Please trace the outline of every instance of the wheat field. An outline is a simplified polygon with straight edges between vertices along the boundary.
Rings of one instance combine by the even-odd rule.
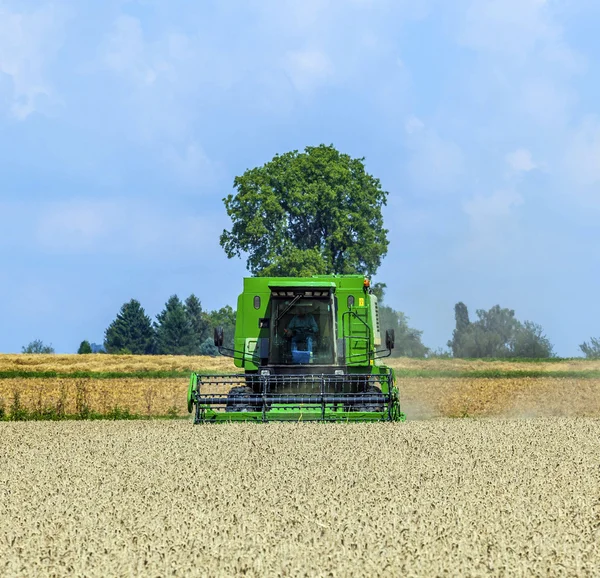
[[[196,428],[185,422],[46,422],[0,423],[0,575],[5,576],[323,576],[595,576],[600,565],[600,483],[600,420],[549,418],[532,420],[435,420],[393,424],[230,424]]]
[[[457,377],[453,378],[402,378],[398,380],[402,409],[409,419],[426,419],[440,417],[532,417],[541,416],[600,417],[600,379],[548,378],[479,378]],[[0,379],[0,410],[8,416],[16,398],[23,409],[40,414],[49,408],[58,414],[73,415],[80,413],[82,406],[102,415],[118,408],[140,416],[187,416],[187,378],[150,379],[131,377],[112,379],[73,378],[22,378]],[[218,389],[210,393],[225,393],[227,389]]]
[[[0,371],[55,372],[61,373],[92,372],[103,373],[108,372],[131,373],[165,371],[235,371],[233,361],[226,357],[194,356],[183,356],[121,355],[91,354],[87,355],[67,354],[54,355],[34,354],[0,354]]]

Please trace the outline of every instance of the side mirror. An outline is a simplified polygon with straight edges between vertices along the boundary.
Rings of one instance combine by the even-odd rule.
[[[386,348],[390,351],[394,349],[395,343],[395,331],[392,329],[388,330],[386,330]]]
[[[214,345],[219,348],[223,346],[224,338],[224,332],[223,327],[216,327],[214,330]]]

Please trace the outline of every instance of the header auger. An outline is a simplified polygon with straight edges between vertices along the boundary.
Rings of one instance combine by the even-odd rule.
[[[403,421],[393,370],[381,363],[381,359],[390,355],[394,345],[394,331],[386,331],[384,349],[382,344],[377,297],[371,292],[369,279],[356,275],[331,275],[306,278],[244,278],[244,292],[239,296],[233,350],[224,346],[224,337],[222,328],[215,329],[214,341],[221,354],[233,357],[235,366],[243,370],[236,374],[212,375],[192,374],[188,391],[188,410],[194,413],[194,423],[234,421]]]

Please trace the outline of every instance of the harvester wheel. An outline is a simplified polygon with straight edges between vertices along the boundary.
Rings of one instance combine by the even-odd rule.
[[[384,406],[377,403],[368,402],[364,404],[358,403],[352,404],[348,409],[349,411],[370,412],[384,412]],[[373,385],[367,385],[364,391],[365,394],[373,395],[374,394],[383,394],[380,388]],[[360,393],[356,395],[360,398]]]
[[[226,404],[226,412],[245,412],[252,411],[255,409],[244,399],[248,396],[254,394],[250,387],[241,386],[239,387],[234,387],[229,391]]]

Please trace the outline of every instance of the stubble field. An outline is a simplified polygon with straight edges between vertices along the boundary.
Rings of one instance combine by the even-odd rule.
[[[392,424],[235,424],[195,427],[186,422],[48,422],[0,423],[0,576],[244,575],[249,576],[454,576],[595,575],[600,564],[600,419],[545,418],[533,420],[434,420]]]

